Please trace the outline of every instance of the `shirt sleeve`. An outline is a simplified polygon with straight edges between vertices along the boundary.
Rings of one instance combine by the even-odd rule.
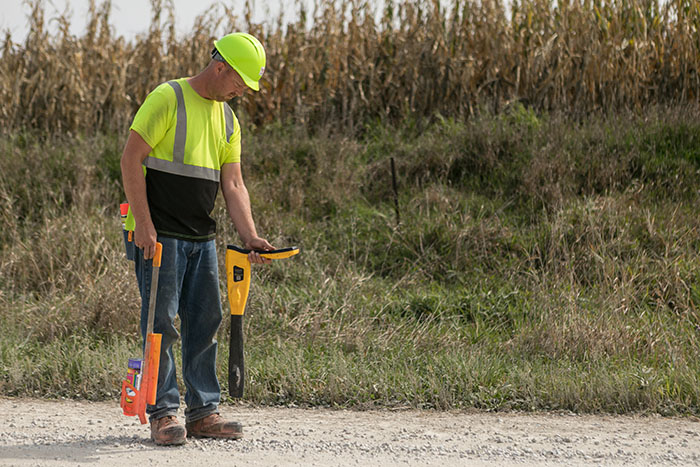
[[[224,143],[224,148],[222,156],[222,165],[228,163],[240,163],[241,159],[241,130],[239,122],[234,113],[233,117],[234,129],[229,141]]]
[[[174,93],[171,88],[167,83],[163,83],[155,89],[148,95],[136,114],[130,128],[139,134],[151,148],[155,148],[165,136],[172,122],[176,103]]]

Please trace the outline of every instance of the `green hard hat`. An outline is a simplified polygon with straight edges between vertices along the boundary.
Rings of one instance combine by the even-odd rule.
[[[264,72],[266,63],[266,56],[265,51],[261,43],[253,36],[249,34],[239,32],[227,35],[214,42],[214,46],[229,65],[237,71],[247,85],[247,86],[256,91],[259,91],[259,81]]]

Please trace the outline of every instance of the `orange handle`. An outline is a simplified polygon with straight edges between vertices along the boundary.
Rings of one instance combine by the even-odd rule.
[[[159,370],[159,364],[161,345],[162,335],[154,333],[147,336],[147,347],[148,353],[146,356],[147,360],[146,367],[146,374],[143,375],[144,379],[142,383],[142,388],[145,388],[144,395],[147,404],[155,405],[156,399],[157,386]]]
[[[162,253],[162,245],[159,241],[156,244],[156,249],[155,254],[153,260],[153,267],[160,267],[161,263]]]

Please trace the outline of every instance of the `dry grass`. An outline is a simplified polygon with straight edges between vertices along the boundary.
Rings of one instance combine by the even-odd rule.
[[[323,134],[309,135],[303,128],[272,125],[245,137],[247,178],[259,231],[279,246],[301,244],[303,255],[256,270],[245,320],[250,381],[249,401],[263,403],[326,404],[348,406],[397,405],[443,408],[460,407],[698,413],[698,338],[700,297],[698,247],[698,115],[684,108],[647,115],[584,119],[541,117],[515,107],[500,115],[479,115],[467,122],[444,120],[417,133],[412,124],[374,129],[365,139]],[[0,292],[0,394],[112,397],[123,374],[126,357],[138,353],[138,297],[131,265],[123,257],[117,206],[122,197],[117,169],[123,136],[61,137],[51,134],[48,144],[33,138],[33,131],[0,136]],[[219,249],[237,240],[220,198],[216,211]],[[388,156],[395,157],[399,174],[401,225],[395,226]],[[224,375],[227,345],[221,345],[220,370]],[[227,320],[218,339],[227,343]]]
[[[111,2],[91,3],[87,30],[76,38],[69,33],[70,18],[58,16],[59,34],[49,37],[42,1],[30,1],[30,32],[22,42],[6,36],[0,64],[0,113],[4,129],[31,127],[46,131],[93,131],[104,128],[123,130],[148,92],[161,81],[197,72],[206,62],[211,44],[221,30],[248,30],[262,39],[269,57],[262,92],[239,103],[238,110],[244,110],[255,124],[291,119],[312,127],[330,123],[350,131],[361,130],[364,124],[382,118],[400,119],[418,115],[469,116],[485,103],[498,111],[516,100],[538,110],[561,110],[578,114],[595,111],[640,110],[651,104],[697,104],[700,94],[699,7],[690,0],[624,0],[612,1],[570,0],[554,3],[543,0],[514,0],[509,11],[500,0],[438,2],[421,0],[391,1],[378,13],[370,3],[358,0],[317,0],[312,13],[299,11],[294,23],[252,24],[248,1],[241,17],[239,9],[221,4],[194,20],[192,30],[183,37],[174,35],[174,12],[169,1],[153,0],[151,28],[130,42],[114,35],[109,23]]]

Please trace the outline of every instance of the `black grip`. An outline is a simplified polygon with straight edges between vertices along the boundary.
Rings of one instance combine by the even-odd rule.
[[[244,388],[244,360],[243,321],[243,315],[231,315],[229,362],[229,393],[231,397],[240,398],[243,396]]]

